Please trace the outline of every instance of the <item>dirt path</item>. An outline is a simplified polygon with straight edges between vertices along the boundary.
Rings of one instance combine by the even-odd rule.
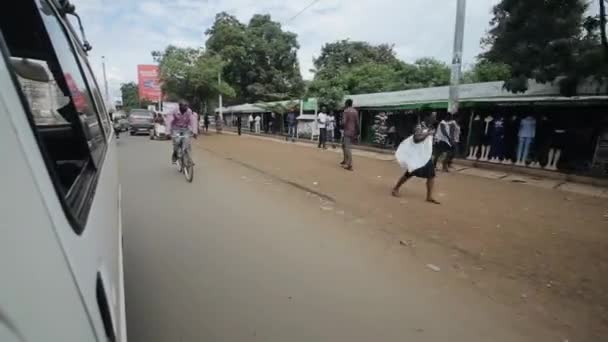
[[[608,200],[513,183],[503,182],[458,174],[439,174],[437,182],[437,198],[444,203],[439,207],[424,203],[424,181],[414,179],[402,189],[402,198],[392,198],[388,193],[401,172],[396,163],[355,156],[355,172],[349,173],[339,168],[340,154],[311,148],[246,137],[209,135],[198,140],[197,147],[250,168],[252,172],[263,172],[306,189],[311,189],[334,200],[336,206],[374,227],[376,233],[385,235],[411,253],[429,260],[498,302],[515,307],[524,316],[540,317],[553,326],[585,341],[597,341],[608,333]]]

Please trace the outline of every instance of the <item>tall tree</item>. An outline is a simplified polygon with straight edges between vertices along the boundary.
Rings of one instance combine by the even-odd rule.
[[[138,89],[138,85],[134,82],[127,82],[129,83],[124,83],[120,86],[122,101],[123,108],[127,111],[132,108],[139,108],[140,105],[139,100]]]
[[[357,94],[401,90],[424,87],[445,85],[449,84],[450,71],[448,66],[444,63],[431,58],[422,58],[411,64],[401,61],[397,58],[392,46],[387,44],[374,45],[364,42],[343,40],[327,44],[322,47],[320,56],[313,61],[315,76],[308,90],[308,94],[319,98],[321,102],[332,109],[341,108],[344,94]]]
[[[400,62],[397,58],[392,45],[384,44],[376,45],[372,45],[366,42],[345,40],[341,40],[333,43],[328,43],[323,46],[319,57],[314,59],[315,73],[326,74],[331,74],[337,72],[344,67],[354,66],[367,63],[388,64],[399,64]]]
[[[421,58],[415,61],[413,68],[405,66],[401,72],[402,76],[405,80],[405,83],[409,85],[407,88],[417,87],[431,87],[448,85],[450,80],[450,67],[445,63],[432,58],[425,57],[427,58]]]
[[[505,88],[514,92],[524,92],[527,88],[529,78],[541,83],[552,82],[558,80],[563,95],[574,95],[578,84],[587,77],[593,76],[602,79],[605,75],[605,66],[597,63],[597,54],[600,43],[597,24],[593,24],[593,20],[584,20],[584,15],[588,5],[585,0],[503,0],[493,8],[494,16],[490,23],[491,28],[482,42],[487,51],[480,56],[489,62],[503,63],[509,66],[510,74],[505,80]]]
[[[168,46],[163,52],[155,51],[152,54],[155,60],[159,63],[160,75],[163,91],[170,96],[175,97],[184,98],[189,101],[193,107],[202,109],[204,103],[214,102],[216,97],[220,94],[229,97],[235,97],[235,90],[226,82],[219,83],[218,76],[221,72],[225,64],[219,55],[208,53],[202,49],[186,48],[180,48],[173,46]]]
[[[486,60],[482,60],[474,65],[472,69],[465,72],[463,76],[463,82],[466,83],[491,82],[492,81],[503,81],[509,78],[511,74],[510,68],[508,65],[501,63],[493,63]]]
[[[279,23],[272,20],[269,15],[254,15],[247,25],[240,23],[235,17],[225,13],[218,13],[212,27],[206,31],[207,39],[206,45],[208,50],[218,54],[227,62],[223,73],[226,80],[235,86],[237,95],[236,101],[243,102],[271,101],[297,97],[303,94],[304,84],[301,75],[297,55],[299,47],[296,34],[284,31]]]

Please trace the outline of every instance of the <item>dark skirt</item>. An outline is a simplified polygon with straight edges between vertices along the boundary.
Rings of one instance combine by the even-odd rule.
[[[432,159],[428,161],[426,165],[413,171],[413,172],[406,173],[410,176],[414,176],[420,178],[430,179],[435,177],[435,169],[432,160]]]

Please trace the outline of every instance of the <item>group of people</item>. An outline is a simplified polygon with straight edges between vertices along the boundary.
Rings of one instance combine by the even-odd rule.
[[[262,116],[258,115],[254,117],[251,113],[248,118],[248,124],[250,132],[255,132],[256,134],[260,134],[261,132],[261,117]]]
[[[337,125],[335,116],[333,111],[328,113],[327,108],[323,106],[317,116],[317,120],[319,131],[319,139],[318,148],[327,149],[326,144],[328,140],[332,143],[332,148],[335,148],[335,132]]]

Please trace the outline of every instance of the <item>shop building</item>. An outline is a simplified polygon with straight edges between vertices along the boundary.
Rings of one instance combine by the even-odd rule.
[[[460,85],[460,97],[459,124],[461,129],[458,158],[497,164],[504,164],[586,175],[608,177],[608,90],[593,83],[583,84],[578,90],[578,96],[568,97],[561,96],[557,85],[531,82],[526,93],[515,94],[503,89],[503,82],[492,82]],[[447,116],[449,86],[391,92],[346,96],[352,99],[360,114],[361,130],[360,143],[381,148],[392,149],[412,133],[421,113],[435,110],[440,118]],[[314,120],[315,108],[307,108],[301,120],[302,129],[314,136]],[[226,108],[224,112],[252,111],[256,106],[262,112],[260,105],[245,105]]]

